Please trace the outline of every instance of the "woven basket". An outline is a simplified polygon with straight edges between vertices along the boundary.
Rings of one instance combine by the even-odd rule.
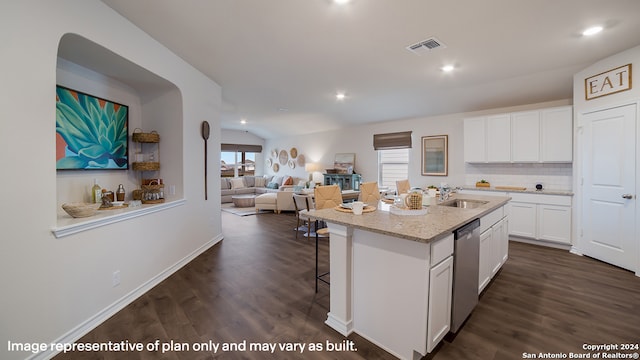
[[[88,217],[94,215],[101,204],[97,203],[98,204],[90,203],[66,203],[62,205],[62,207],[66,213],[75,218]]]
[[[134,162],[132,165],[133,170],[140,171],[156,171],[160,169],[160,163],[158,162]]]
[[[140,129],[135,129],[132,135],[132,139],[134,142],[145,143],[158,143],[160,140],[159,134],[155,131],[153,131],[149,133],[145,133]],[[141,132],[135,132],[139,130]]]

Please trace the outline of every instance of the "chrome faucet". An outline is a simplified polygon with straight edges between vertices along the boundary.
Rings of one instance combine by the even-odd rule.
[[[448,200],[451,192],[451,190],[447,185],[443,185],[439,188],[440,196],[440,201],[442,202]]]

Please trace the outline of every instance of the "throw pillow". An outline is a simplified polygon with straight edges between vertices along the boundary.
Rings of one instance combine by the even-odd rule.
[[[233,178],[235,179],[230,179],[231,185],[231,189],[241,189],[246,187],[242,178]]]
[[[253,176],[245,176],[243,177],[244,181],[246,187],[255,187],[255,177]]]
[[[266,183],[266,179],[263,177],[256,177],[255,180],[255,187],[265,187]]]
[[[293,185],[293,181],[292,177],[288,176],[290,177],[287,177],[285,181],[284,180],[283,185]]]
[[[270,189],[278,189],[279,187],[279,185],[275,182],[272,182],[268,183],[266,187]]]
[[[277,183],[279,187],[280,186],[283,185],[283,180],[284,180],[283,176],[274,176],[272,180],[270,181]]]
[[[221,190],[228,190],[230,187],[230,185],[227,178],[221,178]]]

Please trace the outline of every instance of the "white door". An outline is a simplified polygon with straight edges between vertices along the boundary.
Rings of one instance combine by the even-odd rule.
[[[583,158],[582,162],[583,174],[582,217],[581,221],[583,233],[581,240],[582,251],[586,255],[635,272],[637,241],[635,237],[635,168],[636,164],[635,141],[636,105],[628,105],[620,107],[589,113],[581,116],[583,146],[582,150]]]

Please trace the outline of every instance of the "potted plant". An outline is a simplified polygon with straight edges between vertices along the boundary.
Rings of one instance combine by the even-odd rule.
[[[490,187],[490,183],[484,179],[479,180],[481,181],[476,182],[476,187]]]

